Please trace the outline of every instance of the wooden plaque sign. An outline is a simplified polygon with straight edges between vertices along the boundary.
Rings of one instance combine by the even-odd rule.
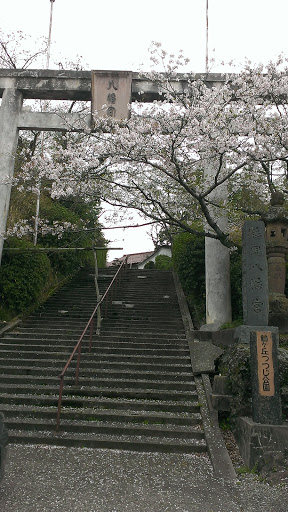
[[[132,72],[124,71],[92,71],[92,114],[94,117],[98,116],[102,117],[104,116],[113,118],[118,121],[129,118],[129,114],[130,112],[128,106],[131,102],[132,80]]]
[[[272,332],[265,332],[257,331],[257,349],[258,371],[259,393],[262,396],[274,396],[275,392],[274,375],[274,368],[272,354],[273,341],[272,340]]]

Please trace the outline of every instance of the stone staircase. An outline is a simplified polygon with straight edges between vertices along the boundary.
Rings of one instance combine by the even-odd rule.
[[[84,340],[81,358],[79,384],[75,386],[76,360],[72,362],[64,381],[64,386],[60,430],[55,431],[60,374],[95,306],[95,293],[93,269],[81,269],[77,276],[14,330],[6,333],[0,340],[0,409],[5,415],[11,443],[38,443],[148,451],[193,453],[207,451],[200,412],[200,406],[192,371],[189,350],[183,325],[172,273],[168,271],[146,270],[128,270],[102,324],[101,333],[93,338],[92,352],[88,353],[88,335]],[[103,269],[99,276],[100,291],[104,293],[116,269]]]

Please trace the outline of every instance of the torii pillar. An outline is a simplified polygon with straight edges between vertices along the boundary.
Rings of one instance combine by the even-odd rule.
[[[6,230],[12,184],[12,180],[14,171],[14,167],[18,138],[18,120],[22,105],[22,94],[18,89],[8,88],[4,90],[0,111],[0,202],[1,206],[0,225],[0,263],[1,261],[4,239],[3,233],[4,234]]]
[[[229,248],[225,247],[220,241],[212,238],[206,237],[205,242],[205,267],[206,289],[206,329],[216,330],[222,325],[232,321],[231,299],[230,278],[230,253]]]
[[[206,330],[217,330],[224,324],[232,321],[231,295],[230,274],[230,250],[217,239],[205,237],[205,272],[206,294],[206,324],[200,328]],[[222,231],[226,233],[228,226],[228,218],[225,209],[219,213],[219,208],[213,208],[212,214],[214,219]],[[216,188],[210,195],[210,198],[217,202],[225,204],[227,197],[227,188],[225,183]],[[214,179],[215,173],[214,166],[208,165],[205,173],[207,178]]]

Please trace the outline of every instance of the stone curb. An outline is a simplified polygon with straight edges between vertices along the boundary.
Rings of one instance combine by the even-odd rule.
[[[208,451],[216,478],[223,478],[227,480],[235,480],[237,476],[230,458],[219,427],[218,420],[218,412],[212,407],[211,396],[212,390],[208,374],[202,374],[198,375],[194,375],[195,382],[199,400],[201,404],[200,409],[202,418],[205,437]],[[180,308],[189,344],[190,354],[193,349],[193,343],[190,342],[194,339],[193,324],[182,288],[177,275],[173,272],[176,291],[178,296]],[[193,354],[191,354],[191,361],[193,372]]]
[[[198,394],[201,405],[200,409],[203,421],[204,430],[208,451],[213,467],[216,478],[223,478],[227,480],[233,480],[237,478],[237,476],[222,436],[218,421],[218,413],[213,409],[212,404],[210,399],[212,390],[208,374],[207,375],[195,376],[195,381]]]
[[[20,324],[21,324],[22,320],[21,318],[17,317],[16,317],[8,323],[1,327],[0,330],[0,337],[1,337],[7,332],[8,332],[16,327]]]

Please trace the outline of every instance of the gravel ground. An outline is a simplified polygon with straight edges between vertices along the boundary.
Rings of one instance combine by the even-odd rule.
[[[236,481],[227,482],[214,478],[210,462],[207,456],[144,453],[76,448],[24,445],[10,445],[5,477],[0,486],[0,512],[72,512],[244,512],[287,512],[288,482],[272,486],[250,474],[241,475]]]
[[[244,462],[240,454],[240,452],[237,443],[233,434],[231,430],[227,429],[228,430],[222,430],[221,432],[227,449],[231,460],[233,465],[236,470],[244,465]]]

